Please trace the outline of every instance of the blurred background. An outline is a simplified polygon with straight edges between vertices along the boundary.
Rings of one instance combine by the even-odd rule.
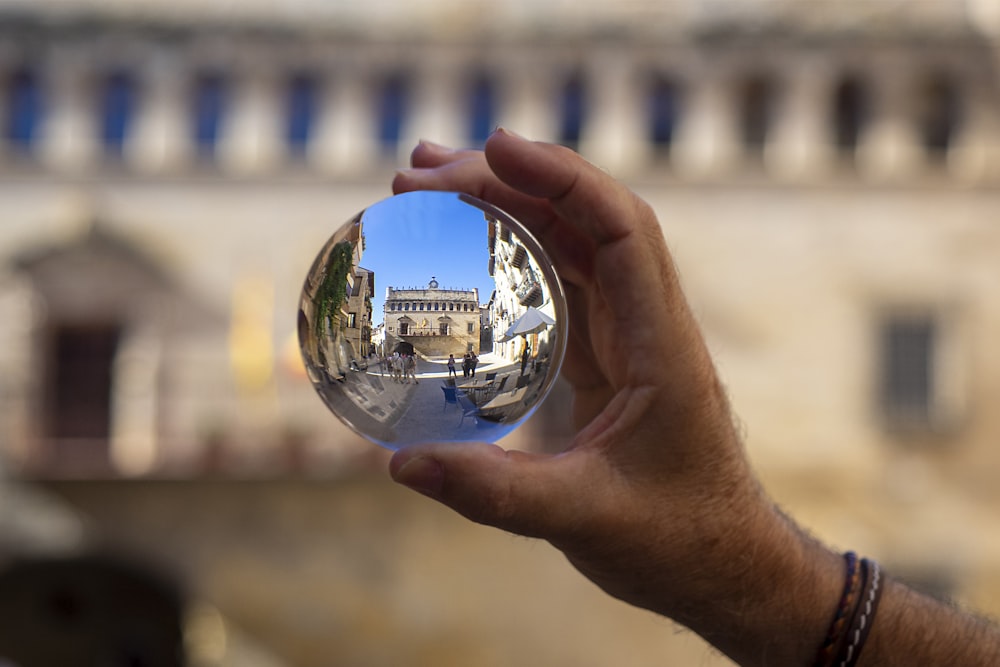
[[[389,181],[419,137],[457,146],[479,146],[495,126],[573,147],[635,188],[657,211],[741,421],[756,467],[779,503],[828,544],[868,554],[925,591],[1000,615],[1000,273],[1000,6],[993,0],[587,0],[369,0],[250,0],[208,3],[191,0],[0,0],[0,663],[13,665],[478,666],[726,665],[709,647],[666,621],[604,597],[547,545],[472,525],[387,481],[386,453],[354,436],[326,411],[305,378],[294,337],[298,292],[313,257],[335,227],[389,192]],[[566,390],[562,387],[508,444],[521,448],[556,451],[566,439]]]

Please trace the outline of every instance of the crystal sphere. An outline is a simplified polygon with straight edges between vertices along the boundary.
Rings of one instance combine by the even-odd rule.
[[[500,209],[468,195],[450,192],[419,191],[397,195],[369,206],[342,225],[321,249],[304,281],[298,316],[298,338],[307,373],[321,399],[337,417],[365,438],[392,450],[420,442],[497,442],[526,420],[552,388],[563,359],[567,338],[566,300],[559,280],[541,246],[522,225]]]

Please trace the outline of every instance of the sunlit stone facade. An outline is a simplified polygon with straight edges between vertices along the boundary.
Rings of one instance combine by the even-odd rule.
[[[346,299],[345,306],[346,315],[345,326],[346,337],[350,342],[358,357],[366,357],[374,352],[372,340],[372,299],[374,295],[376,277],[374,272],[359,266],[352,274],[352,278]]]
[[[506,336],[508,331],[529,307],[536,308],[556,321],[557,317],[552,298],[553,286],[548,283],[536,259],[519,238],[496,220],[490,220],[490,265],[496,288],[487,306],[493,326],[492,340],[494,353],[509,361],[518,361],[527,347],[532,360],[548,357],[551,353],[549,349],[551,330],[547,329],[522,336],[518,335]]]
[[[480,353],[480,309],[478,289],[441,288],[433,277],[426,288],[387,287],[384,310],[385,353],[392,354],[399,342],[408,342],[420,354],[437,357],[453,354],[459,359],[467,352]]]

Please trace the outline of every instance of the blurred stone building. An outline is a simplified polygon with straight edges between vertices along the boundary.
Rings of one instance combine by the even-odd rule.
[[[765,482],[784,506],[822,539],[866,552],[928,589],[1000,614],[1000,450],[1000,349],[1000,275],[1000,96],[1000,12],[992,0],[855,1],[782,0],[654,2],[326,2],[144,3],[110,0],[28,3],[0,1],[0,461],[8,474],[28,479],[113,479],[90,487],[49,481],[49,488],[94,513],[103,529],[149,546],[139,509],[192,514],[195,498],[241,513],[211,489],[171,496],[153,480],[225,477],[338,479],[380,458],[329,415],[305,380],[295,343],[296,309],[304,273],[333,228],[389,192],[390,177],[419,137],[450,145],[480,145],[496,125],[573,147],[629,184],[655,207],[746,431],[747,445]],[[533,658],[516,659],[481,634],[469,644],[459,626],[434,626],[455,653],[425,645],[426,664],[481,664],[606,664],[626,650],[633,665],[661,664],[665,653],[710,663],[701,648],[677,648],[663,626],[619,635],[628,649],[577,619],[581,634],[557,648],[526,640]],[[245,610],[239,581],[274,579],[272,604],[284,592],[273,570],[245,555],[240,568],[224,568],[195,545],[214,525],[205,517],[204,532],[184,531],[189,558],[164,553],[195,580],[209,570],[230,584],[212,592],[277,645],[314,626]],[[394,632],[418,627],[387,582],[424,590],[401,574],[399,562],[366,562],[361,579],[398,607]],[[514,438],[516,445],[551,448],[565,430],[561,393]],[[460,565],[441,551],[394,523],[378,542],[347,532],[377,553],[405,534],[413,551],[440,560],[445,579]],[[524,591],[524,600],[548,586],[566,599],[539,606],[565,622],[582,608],[574,586],[554,575]],[[307,549],[304,538],[293,558],[316,582],[343,565]],[[408,500],[374,483],[369,496],[340,488],[340,496],[413,511]],[[410,517],[460,544],[476,539],[435,514]],[[364,664],[396,664],[373,623]],[[365,598],[359,593],[323,611],[349,625]],[[170,498],[168,505],[110,502],[113,493]],[[272,487],[277,498],[314,502],[303,485]],[[628,611],[594,602],[602,621]],[[329,664],[306,649],[295,664]],[[288,504],[281,534],[304,505]],[[331,513],[310,527],[338,531]],[[522,552],[505,562],[536,563]]]

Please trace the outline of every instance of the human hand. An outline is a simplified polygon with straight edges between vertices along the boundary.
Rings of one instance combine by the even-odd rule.
[[[488,140],[484,152],[448,149],[423,142],[412,152],[412,169],[396,174],[393,191],[444,190],[465,192],[496,205],[525,224],[549,254],[564,284],[569,306],[569,339],[562,374],[574,390],[573,418],[578,431],[561,454],[545,455],[506,451],[492,445],[428,444],[396,451],[389,466],[394,479],[440,501],[472,520],[552,542],[586,576],[617,598],[667,615],[699,632],[731,656],[754,665],[750,652],[766,651],[775,664],[804,664],[820,640],[830,602],[837,597],[839,558],[804,538],[774,508],[759,488],[746,459],[723,388],[684,295],[657,218],[648,205],[620,183],[567,148],[528,141],[500,129]],[[790,603],[773,586],[792,574],[807,588],[794,602],[815,605],[818,619],[807,627],[773,628],[772,612]],[[759,628],[746,615],[760,612]]]

